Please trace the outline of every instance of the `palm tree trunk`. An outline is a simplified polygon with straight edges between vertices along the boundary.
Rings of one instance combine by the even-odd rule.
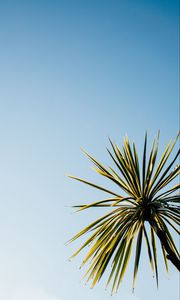
[[[166,236],[164,232],[151,220],[150,222],[149,220],[151,227],[155,230],[156,234],[160,240],[162,245],[163,245],[165,250],[167,254],[167,259],[171,261],[174,266],[180,271],[180,260],[176,254],[172,250],[170,246]]]

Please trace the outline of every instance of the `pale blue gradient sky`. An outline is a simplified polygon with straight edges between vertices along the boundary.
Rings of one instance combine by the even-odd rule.
[[[78,1],[4,1],[0,2],[0,154],[0,294],[2,300],[71,300],[75,298],[81,300],[110,299],[110,291],[104,291],[104,280],[92,291],[80,281],[83,273],[78,268],[83,256],[78,257],[74,262],[69,263],[68,258],[79,244],[64,247],[65,242],[89,221],[94,219],[99,212],[92,212],[76,215],[68,206],[100,197],[100,193],[72,181],[65,176],[69,173],[98,181],[90,169],[90,163],[82,155],[80,147],[86,149],[103,162],[109,162],[105,148],[108,144],[108,135],[121,144],[126,132],[141,148],[144,131],[148,128],[150,140],[161,128],[161,145],[165,145],[177,132],[179,124],[178,104],[179,100],[178,79],[178,1],[106,1]],[[160,259],[160,287],[158,292],[143,255],[134,295],[131,293],[132,281],[132,267],[131,265],[119,293],[112,299],[139,300],[161,300],[178,299],[178,276],[174,269],[170,267],[170,276],[166,275]]]

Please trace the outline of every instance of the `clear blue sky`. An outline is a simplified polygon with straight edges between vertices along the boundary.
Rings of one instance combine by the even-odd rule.
[[[90,164],[80,151],[80,147],[86,149],[100,160],[104,162],[108,161],[105,148],[108,144],[107,136],[121,144],[125,133],[141,147],[145,130],[148,129],[150,140],[161,129],[161,145],[165,145],[177,132],[179,124],[178,105],[179,98],[178,83],[178,1],[102,0],[17,1],[0,0],[0,190],[0,299],[5,300],[97,300],[110,298],[110,291],[104,291],[104,280],[92,291],[79,280],[84,273],[78,269],[82,259],[81,255],[71,263],[67,261],[74,249],[80,245],[80,241],[68,247],[64,245],[69,238],[95,217],[94,212],[74,214],[69,206],[99,198],[100,194],[67,178],[68,173],[99,181],[90,169]],[[166,276],[164,267],[160,259],[160,287],[158,292],[146,261],[146,257],[142,257],[135,293],[131,294],[132,282],[132,268],[131,265],[120,290],[112,299],[137,300],[178,300],[178,276],[174,268],[170,268],[170,275]]]

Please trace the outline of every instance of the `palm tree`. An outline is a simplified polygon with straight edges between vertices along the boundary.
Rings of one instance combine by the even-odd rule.
[[[130,144],[128,137],[124,138],[124,143],[122,150],[114,143],[110,139],[111,151],[107,149],[110,156],[116,168],[109,167],[105,167],[85,151],[86,154],[95,166],[95,171],[109,180],[125,193],[125,196],[85,180],[70,175],[70,177],[102,191],[110,195],[110,198],[92,203],[75,206],[80,211],[94,207],[101,208],[105,207],[111,210],[106,214],[86,227],[72,238],[71,242],[87,233],[92,233],[79,249],[72,257],[74,257],[85,247],[90,246],[83,261],[82,266],[89,260],[90,264],[85,274],[87,281],[92,280],[92,288],[100,280],[105,270],[109,270],[109,274],[107,286],[112,282],[112,293],[118,290],[126,270],[131,254],[133,243],[135,243],[135,254],[133,278],[133,290],[135,283],[140,259],[143,237],[147,246],[147,251],[150,264],[158,286],[158,273],[157,256],[156,239],[159,238],[166,269],[168,272],[168,260],[180,271],[180,259],[179,254],[171,233],[170,228],[176,233],[180,234],[177,228],[180,223],[180,212],[179,208],[180,201],[180,197],[178,192],[180,184],[171,184],[180,173],[180,165],[174,165],[179,156],[180,150],[174,156],[168,164],[170,156],[178,139],[179,134],[174,141],[169,143],[165,149],[158,163],[156,163],[159,143],[159,135],[154,140],[151,148],[149,154],[147,154],[147,134],[146,132],[142,160],[142,168],[140,171],[140,164],[135,144]]]

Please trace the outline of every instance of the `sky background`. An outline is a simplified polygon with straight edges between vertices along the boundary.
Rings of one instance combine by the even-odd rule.
[[[104,291],[105,279],[92,290],[81,281],[83,271],[78,269],[84,255],[80,255],[72,263],[67,260],[82,241],[65,246],[67,240],[102,212],[89,211],[79,214],[73,213],[72,205],[96,200],[102,198],[101,193],[68,179],[66,174],[72,174],[98,182],[102,182],[91,170],[91,163],[86,159],[79,148],[84,148],[104,163],[108,163],[109,159],[106,150],[109,136],[120,145],[126,133],[136,143],[141,151],[146,128],[151,142],[159,128],[161,132],[160,152],[170,139],[176,136],[179,125],[178,106],[179,102],[178,11],[178,1],[109,0],[19,1],[0,0],[0,200],[0,300],[89,300],[110,299],[110,290]],[[174,268],[170,266],[170,275],[166,274],[160,257],[160,282],[158,291],[152,277],[146,255],[142,255],[135,291],[132,295],[132,265],[130,265],[120,290],[112,299],[137,300],[178,300],[178,274]]]

